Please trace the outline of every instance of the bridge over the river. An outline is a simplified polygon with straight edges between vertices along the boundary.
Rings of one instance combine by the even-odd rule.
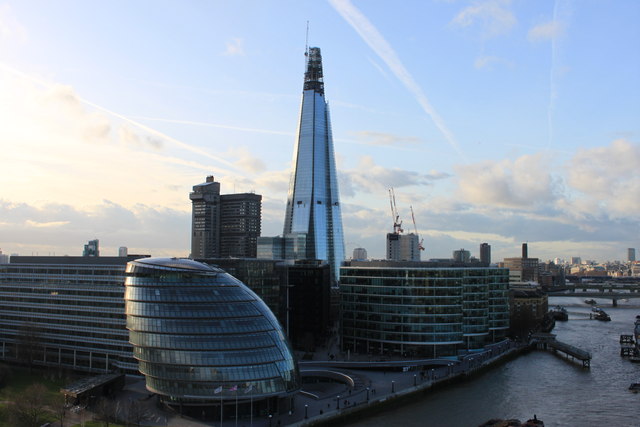
[[[619,283],[611,282],[593,283],[589,282],[587,283],[573,284],[569,283],[563,287],[549,288],[547,293],[549,297],[556,296],[569,296],[582,297],[590,299],[596,298],[603,299],[611,299],[614,307],[617,307],[617,300],[624,299],[640,298],[640,285],[633,283]]]

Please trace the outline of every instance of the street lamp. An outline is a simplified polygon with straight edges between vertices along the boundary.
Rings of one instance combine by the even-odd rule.
[[[417,384],[417,376],[415,373],[413,376],[413,380],[414,380],[413,382],[414,388]]]
[[[308,417],[308,406],[309,405],[305,404],[305,419],[309,418]]]
[[[340,395],[338,395],[337,398],[337,408],[339,411],[340,407]]]
[[[271,414],[268,415],[269,421],[269,427],[272,427],[272,419],[273,415]]]
[[[395,383],[392,379],[391,386],[391,392],[394,393],[395,391]]]
[[[366,398],[368,403],[369,401],[369,396],[370,388],[368,387],[366,389],[367,393],[367,397]]]

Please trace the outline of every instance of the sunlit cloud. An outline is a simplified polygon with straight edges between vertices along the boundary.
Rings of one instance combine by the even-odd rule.
[[[28,41],[28,33],[25,27],[18,20],[9,4],[0,4],[0,50],[6,45],[18,45]]]
[[[367,145],[380,146],[387,146],[412,145],[418,144],[422,142],[421,138],[410,136],[402,136],[389,133],[369,131],[356,131],[358,132],[353,132],[354,136],[361,142]]]
[[[208,127],[232,130],[244,132],[267,134],[276,135],[292,136],[295,135],[291,132],[263,129],[233,126],[221,124],[206,122],[186,120],[173,119],[136,116],[135,118],[138,120],[154,121],[195,126]]]
[[[516,25],[517,20],[510,9],[510,0],[486,0],[484,1],[474,1],[472,5],[466,7],[457,14],[452,21],[453,25],[464,28],[473,26],[478,23],[481,27],[481,33],[484,38],[490,38],[507,33]]]
[[[452,132],[449,130],[444,121],[428,100],[422,89],[405,67],[393,48],[371,22],[348,0],[330,0],[330,3],[334,8],[354,29],[376,54],[380,57],[393,73],[396,77],[414,97],[452,147],[460,156],[465,157],[457,142]]]
[[[557,21],[551,21],[537,25],[529,30],[528,35],[528,39],[533,42],[539,41],[543,41],[552,40],[560,36],[563,32],[563,27],[561,23]]]
[[[241,38],[234,38],[226,43],[226,49],[223,55],[234,56],[245,56],[244,45],[244,40]]]

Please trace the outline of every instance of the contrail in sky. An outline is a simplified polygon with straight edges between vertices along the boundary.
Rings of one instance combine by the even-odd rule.
[[[279,135],[292,136],[295,134],[291,132],[269,130],[265,129],[247,128],[225,125],[213,123],[196,121],[172,119],[158,118],[138,116],[135,118],[142,120],[158,121],[163,122],[181,124],[198,126],[218,128],[248,132]]]
[[[556,101],[558,97],[557,86],[557,80],[559,73],[558,69],[559,43],[558,39],[562,34],[560,31],[557,35],[555,33],[551,39],[551,58],[550,81],[550,90],[548,112],[548,148],[550,148],[554,141],[554,135],[553,118],[556,107]],[[559,13],[565,19],[561,21],[562,23],[562,29],[566,29],[568,25],[570,11],[567,2],[563,2],[562,0],[556,0],[554,3],[553,18],[554,25],[559,25]],[[560,3],[566,3],[563,5]]]
[[[465,157],[456,140],[452,133],[447,127],[444,121],[433,107],[420,87],[405,67],[392,47],[369,20],[348,0],[328,0],[332,6],[353,28],[369,46],[385,63],[394,74],[414,96],[422,108],[429,116],[448,142],[460,156]]]
[[[221,163],[237,171],[240,171],[233,163],[193,146],[183,142],[145,125],[120,114],[93,103],[78,96],[76,97],[80,102],[124,121],[148,133],[168,141],[179,147],[191,152],[211,159]],[[51,89],[53,85],[0,62],[0,67],[13,74],[30,80],[46,88]]]

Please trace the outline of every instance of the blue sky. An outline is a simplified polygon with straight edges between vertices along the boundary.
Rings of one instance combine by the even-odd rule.
[[[87,239],[100,238],[103,255],[115,255],[119,246],[128,246],[132,252],[185,257],[190,251],[190,189],[212,173],[222,184],[223,193],[253,191],[263,195],[263,235],[281,234],[302,87],[306,25],[309,20],[309,45],[322,48],[327,101],[330,105],[342,203],[347,255],[356,247],[365,247],[371,257],[383,257],[385,234],[393,229],[387,190],[393,186],[406,231],[412,231],[410,205],[427,248],[422,258],[449,257],[454,249],[465,248],[477,257],[480,242],[491,243],[494,260],[518,255],[521,242],[529,242],[529,254],[544,259],[575,256],[602,261],[625,258],[627,247],[640,247],[640,3],[633,0],[602,1],[345,1],[12,1],[0,3],[0,245],[4,253],[78,255]]]

